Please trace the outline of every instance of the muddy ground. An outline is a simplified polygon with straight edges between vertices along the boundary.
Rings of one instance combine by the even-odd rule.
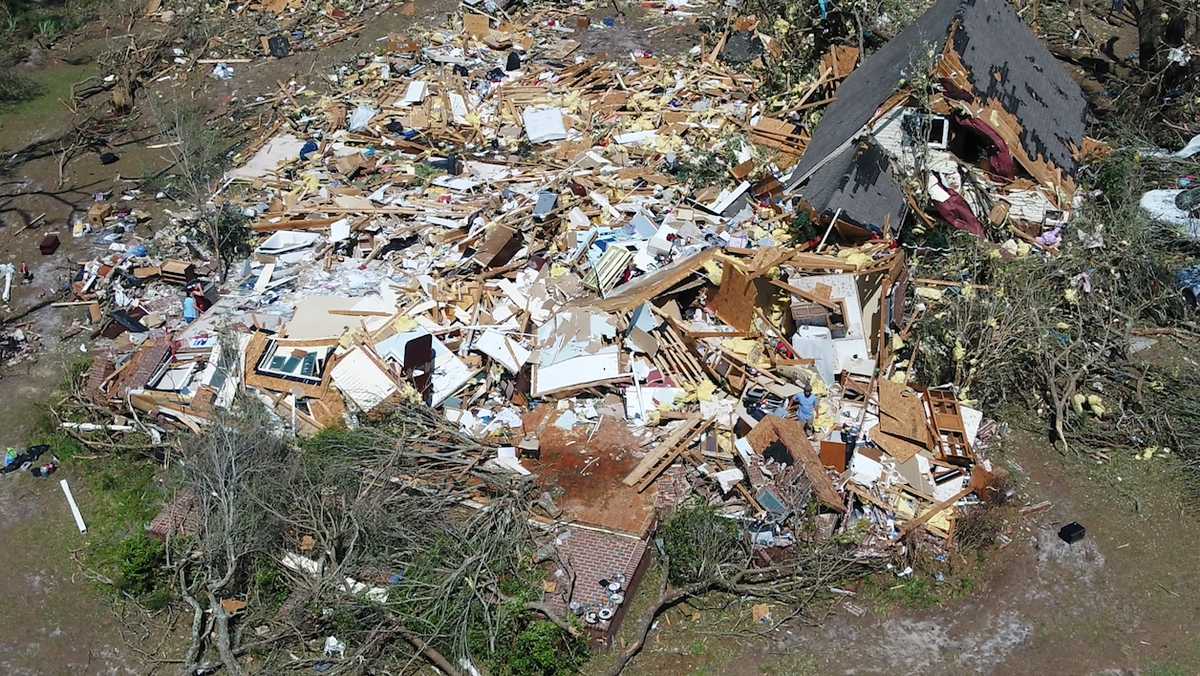
[[[1013,520],[1007,535],[1012,541],[981,565],[961,565],[960,592],[912,596],[864,591],[849,601],[866,612],[859,618],[840,605],[818,626],[791,626],[763,638],[738,614],[726,609],[681,607],[664,616],[648,648],[634,663],[631,673],[824,674],[1099,673],[1200,674],[1200,639],[1196,619],[1200,604],[1200,519],[1180,498],[1166,461],[1141,462],[1122,456],[1104,467],[1062,457],[1031,434],[1016,434],[998,462],[1009,465],[1019,481],[1020,504],[1052,503],[1046,511]],[[70,481],[86,518],[90,498],[82,478],[102,460],[75,459],[49,481],[15,473],[0,479],[0,650],[0,674],[114,674],[174,671],[173,664],[155,661],[172,654],[145,636],[170,635],[171,623],[165,613],[145,623],[115,616],[108,598],[86,579],[70,556],[88,537],[77,532],[56,479]],[[131,187],[124,177],[153,173],[170,161],[163,151],[144,148],[151,140],[141,140],[116,148],[121,160],[104,167],[93,152],[69,164],[60,187],[58,162],[52,157],[28,163],[0,179],[1,193],[23,192],[21,199],[0,209],[0,262],[28,263],[34,269],[34,284],[15,287],[12,303],[0,315],[9,318],[43,300],[64,285],[70,261],[92,259],[99,244],[93,239],[71,240],[67,223],[72,212],[86,207],[93,193]],[[153,97],[197,97],[219,108],[235,99],[273,93],[280,79],[309,80],[356,53],[375,49],[379,38],[418,22],[437,21],[458,4],[450,0],[418,1],[415,17],[392,8],[370,22],[363,34],[320,53],[300,53],[285,59],[236,66],[236,79],[222,83],[200,75],[183,82],[158,83],[145,92]],[[0,446],[22,446],[43,403],[72,359],[98,347],[79,326],[82,310],[46,308],[22,320],[46,347],[39,361],[0,372]],[[72,82],[97,72],[94,65],[65,63],[66,49],[25,68],[45,85],[41,98],[0,112],[0,148],[6,155],[29,142],[59,134],[72,118],[61,103]],[[647,34],[656,21],[635,11],[612,29],[589,31],[583,50],[623,55],[638,48],[681,53],[696,44],[696,28],[685,25]],[[106,37],[99,31],[70,40],[71,61],[99,52]],[[1059,525],[1074,519],[1088,527],[1086,540],[1068,547],[1054,535]],[[64,233],[64,246],[52,257],[39,256],[36,242],[52,229]],[[600,655],[587,670],[598,674],[609,658]],[[142,206],[156,215],[165,206],[148,199]],[[603,7],[592,12],[597,24],[609,13]],[[649,604],[644,590],[635,607]],[[24,227],[44,212],[38,226]]]

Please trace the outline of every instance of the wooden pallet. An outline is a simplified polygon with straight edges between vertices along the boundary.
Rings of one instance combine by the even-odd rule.
[[[659,340],[659,349],[651,358],[652,362],[659,371],[671,379],[675,386],[686,387],[697,387],[707,379],[706,374],[682,339],[670,324],[664,324],[661,329],[654,331],[653,335]]]
[[[696,416],[689,418],[669,434],[667,438],[647,455],[622,481],[627,486],[636,487],[638,492],[643,492],[668,467],[683,453],[690,449],[696,438],[713,423]]]

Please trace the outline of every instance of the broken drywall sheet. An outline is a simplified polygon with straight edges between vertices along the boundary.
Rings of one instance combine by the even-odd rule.
[[[495,330],[489,329],[481,334],[474,344],[474,348],[494,359],[512,374],[517,374],[531,356],[532,352],[516,341]]]
[[[432,337],[432,346],[434,353],[434,365],[431,377],[432,387],[429,404],[435,407],[439,406],[468,382],[478,370],[469,367],[438,338]],[[411,341],[431,334],[424,330],[402,332],[376,345],[376,351],[384,359],[403,365],[405,353],[405,346]]]
[[[564,123],[562,110],[557,108],[526,108],[522,114],[527,135],[531,143],[537,144],[566,139],[567,133]]]
[[[614,380],[624,377],[620,371],[620,352],[616,345],[602,348],[592,353],[580,352],[566,358],[561,358],[549,364],[539,364],[534,373],[533,396],[543,396],[556,392]]]
[[[289,133],[285,133],[273,138],[257,151],[253,157],[244,165],[229,172],[226,178],[239,179],[250,179],[261,178],[274,173],[282,164],[298,158],[301,150],[305,146],[305,141]]]
[[[333,384],[361,410],[368,413],[400,390],[390,374],[385,371],[382,365],[368,355],[364,348],[356,346],[339,359],[331,374]]]

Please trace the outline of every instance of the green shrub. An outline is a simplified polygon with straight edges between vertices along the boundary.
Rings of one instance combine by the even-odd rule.
[[[290,588],[287,578],[279,566],[269,559],[261,561],[255,568],[254,577],[254,589],[259,603],[269,610],[277,609],[286,601],[290,592]]]
[[[795,218],[790,224],[788,229],[794,244],[808,241],[820,237],[823,233],[818,224],[813,219],[810,213],[806,210],[799,210]]]
[[[745,551],[745,539],[737,522],[719,515],[713,507],[697,502],[678,509],[663,526],[660,532],[664,548],[669,558],[669,581],[675,585],[686,585],[722,576],[727,567],[743,562]]]
[[[1134,179],[1139,169],[1137,153],[1131,150],[1122,150],[1111,155],[1095,165],[1094,169],[1095,175],[1091,182],[1093,186],[1100,194],[1100,199],[1107,203],[1117,205],[1128,203],[1133,197],[1131,190],[1138,187],[1138,181]]]
[[[588,658],[588,649],[585,641],[564,631],[561,627],[549,621],[539,620],[530,623],[517,635],[508,649],[497,654],[493,672],[507,676],[563,676],[578,673]]]
[[[165,561],[165,549],[163,543],[140,532],[124,540],[117,546],[117,570],[113,580],[115,589],[138,598],[148,595],[156,589],[161,575],[161,568]]]
[[[41,87],[33,80],[18,73],[10,72],[0,72],[0,105],[17,103],[35,98],[41,93]]]

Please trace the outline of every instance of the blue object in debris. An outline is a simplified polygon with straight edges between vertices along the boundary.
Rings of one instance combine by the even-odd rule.
[[[130,254],[136,257],[142,257],[148,255],[148,250],[146,246],[141,244],[138,244],[131,248]]]
[[[306,141],[300,151],[299,156],[301,160],[307,160],[309,156],[316,152],[319,147],[317,143],[311,139]]]
[[[1194,304],[1200,301],[1200,266],[1191,266],[1193,267],[1183,268],[1176,273],[1176,278],[1177,288],[1184,293],[1190,302]]]
[[[198,310],[196,302],[194,298],[190,296],[186,296],[183,301],[183,317],[189,324],[198,318]]]
[[[603,22],[604,26],[608,28],[614,28],[616,23],[615,18],[611,17],[604,17]]]
[[[827,18],[828,11],[827,0],[818,0],[818,2],[822,19]]]

